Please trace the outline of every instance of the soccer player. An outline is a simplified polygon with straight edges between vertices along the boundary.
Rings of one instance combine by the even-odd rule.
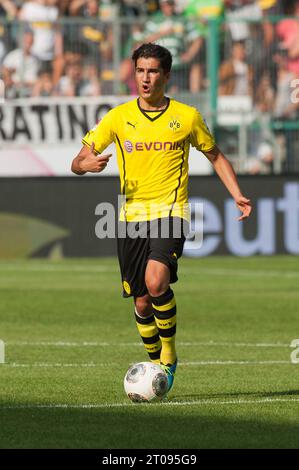
[[[142,45],[134,51],[132,58],[135,68],[135,76],[139,97],[109,111],[95,128],[83,138],[83,147],[72,163],[72,171],[80,176],[87,172],[98,173],[104,170],[112,154],[100,154],[112,141],[116,144],[122,194],[126,200],[120,213],[120,220],[126,230],[118,234],[118,252],[124,297],[133,296],[135,305],[135,318],[140,335],[151,360],[161,364],[168,376],[168,391],[172,386],[177,364],[177,355],[175,345],[176,323],[176,302],[170,284],[177,281],[177,264],[182,252],[185,239],[184,221],[188,219],[187,203],[188,165],[189,145],[194,146],[208,158],[222,181],[234,199],[241,212],[239,220],[247,218],[251,211],[251,202],[241,192],[233,168],[216,144],[200,113],[194,108],[165,96],[165,88],[170,77],[172,57],[167,48],[151,43]],[[162,226],[165,222],[169,223],[169,232],[166,237]],[[178,237],[177,226],[183,228]]]

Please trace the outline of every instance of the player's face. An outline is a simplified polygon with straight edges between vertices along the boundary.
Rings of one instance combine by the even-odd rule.
[[[159,101],[164,94],[165,86],[169,78],[169,73],[165,73],[161,67],[159,59],[153,58],[139,58],[136,63],[135,76],[138,92],[139,96],[143,99],[148,102],[155,103],[155,101]]]

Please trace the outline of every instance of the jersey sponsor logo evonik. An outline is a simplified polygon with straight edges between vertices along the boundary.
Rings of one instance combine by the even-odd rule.
[[[135,143],[128,140],[127,140],[125,141],[124,142],[124,146],[127,152],[130,153],[134,150],[137,151],[152,151],[150,150],[158,151],[175,150],[179,150],[179,149],[183,150],[183,142],[174,142],[168,141],[162,142],[158,141],[154,142],[135,142]]]

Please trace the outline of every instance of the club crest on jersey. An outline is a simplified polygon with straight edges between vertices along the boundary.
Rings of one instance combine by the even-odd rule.
[[[173,118],[169,123],[169,128],[174,131],[175,131],[181,128],[181,124],[178,120],[177,118]]]

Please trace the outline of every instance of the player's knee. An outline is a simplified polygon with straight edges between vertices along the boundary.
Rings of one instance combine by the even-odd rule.
[[[162,295],[168,288],[168,282],[158,277],[153,277],[149,279],[148,279],[146,283],[148,291],[151,297],[157,297]]]
[[[139,316],[146,318],[152,315],[152,307],[151,300],[149,296],[143,296],[145,297],[141,297],[135,298],[135,307],[137,312]]]

